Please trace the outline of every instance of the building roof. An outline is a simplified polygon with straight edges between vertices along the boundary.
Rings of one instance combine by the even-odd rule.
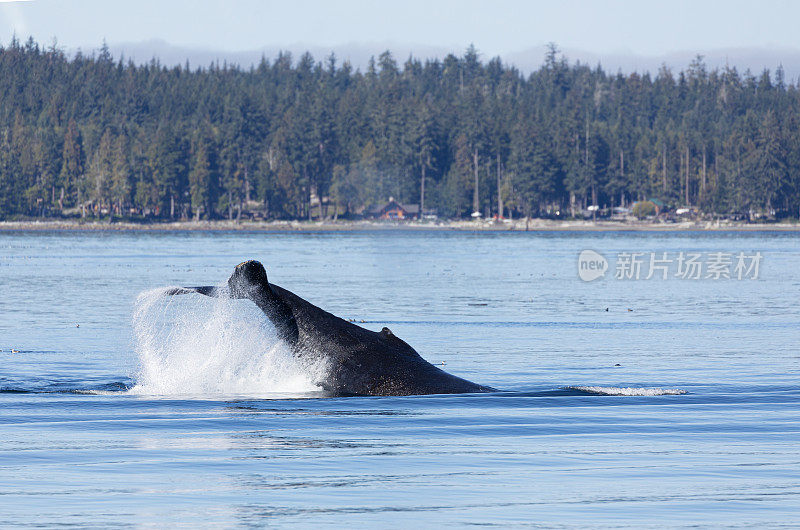
[[[370,213],[378,215],[393,208],[398,208],[409,214],[419,214],[419,204],[402,204],[391,198],[386,203],[373,205],[369,210]]]

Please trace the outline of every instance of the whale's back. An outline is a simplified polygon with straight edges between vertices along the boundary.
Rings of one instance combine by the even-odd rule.
[[[338,317],[320,308],[289,291],[271,283],[272,291],[292,310],[298,329],[298,339],[296,348],[299,355],[319,355],[325,357],[329,367],[328,379],[321,383],[333,394],[380,395],[397,395],[481,392],[491,389],[454,376],[434,366],[422,358],[412,347],[385,328],[380,333],[368,330]]]

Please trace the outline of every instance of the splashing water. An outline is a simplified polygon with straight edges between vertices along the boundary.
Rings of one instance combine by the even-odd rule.
[[[581,391],[593,394],[607,395],[612,396],[651,396],[674,395],[680,395],[688,393],[684,390],[679,389],[659,388],[625,387],[582,386],[565,387],[567,388]]]
[[[325,367],[322,361],[305,361],[294,356],[289,345],[279,339],[273,326],[261,311],[250,301],[206,297],[199,295],[165,296],[165,288],[143,292],[138,296],[133,318],[135,346],[139,364],[131,393],[149,395],[231,395],[300,394],[321,391],[315,383],[323,378]]]

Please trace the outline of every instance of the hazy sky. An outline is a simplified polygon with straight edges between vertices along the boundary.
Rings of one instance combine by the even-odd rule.
[[[472,41],[485,56],[508,53],[555,41],[560,47],[581,49],[598,53],[620,52],[653,55],[674,51],[748,47],[800,50],[800,1],[784,0],[549,0],[545,1],[407,0],[387,2],[358,0],[319,1],[299,0],[264,1],[248,0],[44,0],[14,1],[0,0],[0,42],[7,43],[14,32],[22,40],[31,35],[40,42],[50,44],[55,36],[62,47],[97,48],[104,38],[111,44],[161,39],[175,45],[235,51],[296,44],[330,46],[351,43],[403,43],[463,49]]]

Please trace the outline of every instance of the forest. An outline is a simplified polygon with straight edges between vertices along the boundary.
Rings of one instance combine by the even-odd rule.
[[[154,59],[144,65],[112,56],[105,45],[95,53],[69,55],[56,47],[14,40],[0,49],[0,219],[79,216],[152,220],[203,219],[318,219],[355,218],[391,197],[443,218],[469,217],[474,211],[486,216],[571,217],[590,207],[628,207],[637,200],[654,199],[671,208],[695,208],[706,216],[796,218],[800,212],[800,85],[785,79],[782,69],[754,74],[731,68],[708,70],[700,55],[681,72],[607,73],[601,67],[569,62],[552,44],[539,69],[527,75],[497,58],[483,60],[472,45],[460,56],[423,60],[411,57],[401,63],[386,50],[361,71],[331,55],[320,63],[307,53],[297,59],[285,53],[249,68],[223,64],[166,66]]]

